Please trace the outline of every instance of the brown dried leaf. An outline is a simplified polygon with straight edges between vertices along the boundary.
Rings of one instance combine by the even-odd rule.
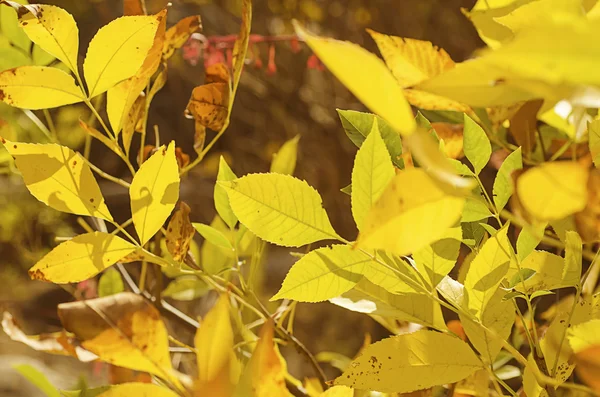
[[[86,133],[103,143],[105,146],[118,155],[120,154],[120,149],[117,143],[109,138],[93,127],[88,125],[83,121],[79,119],[79,123]]]
[[[202,25],[200,15],[191,16],[181,19],[178,23],[167,30],[165,36],[162,52],[162,57],[165,61],[173,55],[177,49],[181,48],[187,41],[192,34],[197,31],[202,29]]]
[[[185,257],[189,249],[191,241],[195,233],[195,230],[191,223],[189,216],[191,209],[185,202],[180,201],[179,208],[173,215],[170,220],[167,228],[166,237],[166,242],[167,248],[175,261],[182,261]]]
[[[2,327],[5,333],[14,341],[23,343],[35,350],[58,355],[72,356],[83,362],[87,362],[95,360],[98,358],[95,354],[77,345],[73,336],[64,331],[54,333],[37,335],[26,335],[16,323],[12,315],[8,312],[4,312],[2,322]]]
[[[522,105],[510,119],[510,125],[509,129],[517,145],[521,146],[525,157],[532,151],[536,143],[537,121],[537,114],[543,104],[543,100],[531,100]]]
[[[194,89],[187,107],[186,112],[192,115],[195,120],[201,123],[202,126],[218,131],[223,127],[227,119],[229,112],[229,104],[230,90],[228,84],[224,83],[211,83],[199,86]]]
[[[195,124],[194,145],[193,146],[197,154],[200,154],[203,150],[205,144],[206,136],[206,127],[204,127],[200,121],[196,120]]]
[[[147,15],[145,0],[124,0],[123,8],[125,16],[138,15]]]

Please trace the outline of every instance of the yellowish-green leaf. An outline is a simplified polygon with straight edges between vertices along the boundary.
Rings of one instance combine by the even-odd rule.
[[[203,236],[206,240],[215,246],[233,251],[234,248],[229,238],[228,238],[220,231],[212,227],[212,226],[200,223],[192,223],[193,226],[199,234]]]
[[[103,270],[111,266],[122,258],[133,252],[137,247],[119,237],[110,234],[99,232],[81,234],[60,244],[39,261],[29,271],[31,278],[61,284],[80,282],[96,275]]]
[[[38,389],[44,393],[48,397],[61,397],[61,393],[57,390],[43,373],[31,365],[27,364],[21,364],[19,365],[13,366],[14,370],[24,377]]]
[[[500,211],[504,208],[513,192],[513,184],[511,175],[513,171],[523,168],[521,149],[520,147],[506,157],[499,169],[493,186],[493,197],[497,210]]]
[[[484,130],[478,124],[465,114],[464,117],[464,154],[473,166],[476,174],[479,174],[489,160],[491,155],[491,144]]]
[[[513,303],[502,299],[505,294],[504,290],[498,288],[493,294],[484,311],[480,322],[487,328],[493,331],[498,336],[505,340],[509,337],[515,318],[515,313]],[[485,330],[479,325],[465,319],[463,315],[459,315],[463,327],[470,341],[473,345],[482,355],[489,364],[493,363],[502,348],[502,346],[498,339]]]
[[[154,43],[155,36],[161,20],[161,14],[150,16],[127,16],[116,19],[100,29],[90,43],[84,63],[84,73],[90,99],[106,91],[120,82],[134,76],[143,63]]]
[[[217,274],[234,264],[234,252],[229,248],[222,248],[212,243],[207,239],[205,239],[200,252],[202,266],[205,271],[210,274]],[[210,225],[214,230],[219,232],[224,236],[228,233],[230,233],[230,230],[220,217],[217,214]]]
[[[485,202],[483,201],[483,197],[480,195],[481,198],[477,199],[474,197],[468,197],[466,200],[461,219],[461,223],[465,223],[479,221],[493,216]]]
[[[395,130],[404,135],[410,134],[415,130],[416,126],[410,107],[404,96],[400,85],[381,59],[357,45],[350,43],[320,37],[310,34],[297,23],[295,27],[298,34],[311,48],[320,59],[339,80],[373,112],[385,119]]]
[[[482,367],[482,363],[468,345],[458,338],[433,331],[422,330],[411,334],[406,334],[388,338],[368,346],[358,358],[353,361],[348,370],[335,380],[335,383],[359,389],[376,390],[383,392],[392,392],[405,393],[438,385],[456,382],[465,378]],[[398,376],[399,370],[403,376]]]
[[[40,201],[57,210],[74,214],[93,216],[112,221],[112,217],[105,203],[99,187],[89,167],[82,156],[66,147],[55,144],[28,144],[3,140],[4,147],[15,159],[16,165],[23,177],[25,183],[30,192]]]
[[[562,274],[562,279],[565,286],[574,286],[578,284],[582,275],[582,239],[576,231],[566,231],[565,254],[565,262]]]
[[[215,207],[219,215],[230,228],[234,228],[238,220],[231,207],[226,190],[218,182],[220,181],[227,182],[232,181],[237,178],[223,157],[221,155],[219,162],[219,170],[217,176],[217,181],[214,190],[214,197]]]
[[[162,145],[149,159],[144,162],[134,177],[130,187],[131,208],[134,225],[141,244],[145,244],[159,230],[173,210],[179,196],[179,185],[180,181],[178,165],[175,155],[175,143],[171,142],[167,149]]]
[[[516,186],[518,196],[525,210],[536,219],[542,221],[550,221],[560,219],[584,209],[588,201],[587,184],[589,169],[581,164],[568,161],[562,162],[547,162],[527,171],[518,178]]]
[[[19,26],[17,12],[13,9],[9,7],[4,7],[0,6],[0,31],[2,32],[2,36],[6,37],[15,47],[27,53],[31,50],[31,42],[21,27]],[[22,0],[17,3],[24,4],[28,4],[28,0]]]
[[[75,103],[80,102],[84,99],[84,95],[71,76],[63,71],[56,68],[40,66],[23,66],[5,71],[0,74],[0,100],[14,107],[29,109],[41,109],[52,108]]]
[[[5,47],[3,42],[1,43],[2,38],[0,38],[0,71],[4,71],[8,69],[16,68],[22,66],[31,65],[31,59],[24,53],[20,50],[12,46],[7,42]]]
[[[435,241],[440,239],[449,228],[453,226],[460,218],[465,199],[446,192],[449,188],[435,181],[422,169],[413,168],[399,172],[390,183],[369,213],[356,243],[357,248],[376,249],[382,249],[397,255],[406,255],[419,250]],[[410,190],[405,186],[412,186]]]
[[[568,329],[567,336],[569,343],[574,353],[578,353],[590,347],[600,345],[600,319],[594,319],[575,326]]]
[[[274,396],[289,397],[293,396],[286,387],[287,366],[276,345],[274,339],[274,325],[273,320],[269,320],[261,329],[258,342],[235,391],[234,397],[269,397]]]
[[[508,226],[501,229],[493,236],[488,239],[470,264],[469,269],[465,278],[464,284],[468,297],[468,309],[472,311],[479,319],[481,319],[488,303],[492,298],[496,292],[496,290],[508,272],[511,261],[511,252],[512,248],[509,240],[507,236]]]
[[[357,152],[352,173],[352,184],[353,188],[351,193],[352,213],[359,230],[362,230],[364,222],[372,206],[379,198],[395,174],[394,166],[379,130],[376,118],[373,123],[372,130],[363,143]]]
[[[73,72],[78,75],[77,61],[79,45],[79,31],[73,16],[63,9],[55,6],[43,4],[26,5],[24,6],[12,1],[4,1],[17,10],[20,26],[30,39],[42,49],[62,61]]]
[[[462,234],[461,228],[455,227],[447,230],[440,239],[432,244],[417,251],[412,255],[416,263],[416,267],[423,277],[427,279],[431,286],[435,287],[453,268],[457,260],[461,242]]]
[[[531,269],[535,271],[535,274],[524,281],[524,283],[519,282],[514,286],[517,291],[530,294],[538,290],[551,290],[576,285],[579,280],[579,276],[566,279],[562,276],[565,271],[565,262],[562,257],[543,251],[534,251],[522,261],[521,268]],[[518,273],[518,268],[513,264],[507,274],[508,279],[515,277]]]
[[[446,51],[435,46],[431,42],[385,35],[371,30],[368,31],[377,44],[382,55],[387,65],[402,87],[410,87],[439,74],[454,67],[454,62]]]
[[[180,381],[173,375],[169,351],[168,333],[159,312],[150,302],[140,295],[127,292],[96,299],[59,304],[58,313],[62,323],[66,330],[75,334],[81,341],[82,346],[97,355],[101,360],[111,364],[156,375],[180,387]]]
[[[538,223],[540,224],[529,225],[524,227],[519,234],[516,245],[517,247],[517,252],[519,260],[523,261],[528,255],[532,253],[539,244],[544,236],[545,230],[547,223]]]
[[[203,281],[195,276],[180,276],[168,284],[168,286],[163,290],[161,295],[164,297],[168,297],[180,301],[192,301],[206,295],[210,289],[208,285]]]
[[[102,275],[99,280],[98,285],[98,296],[102,297],[116,294],[124,291],[124,286],[123,281],[119,272],[115,269],[111,267],[106,270]]]
[[[383,288],[376,285],[364,278],[351,290],[338,297],[330,299],[330,302],[336,305],[355,312],[380,316],[386,318],[421,324],[428,327],[432,327],[441,330],[445,330],[446,328],[440,305],[433,301],[427,296],[421,293],[412,293],[394,294],[387,291]]]
[[[600,168],[600,119],[597,119],[588,124],[589,142],[589,149],[592,156],[593,161],[596,168]]]
[[[322,200],[318,193],[304,181],[285,175],[273,173],[269,174],[250,174],[230,182],[219,182],[227,191],[232,209],[239,220],[251,231],[262,239],[278,245],[298,247],[307,244],[326,239],[337,239],[338,236],[331,225],[326,212],[322,206]]]
[[[288,273],[280,290],[271,300],[282,299],[286,298],[304,302],[319,302],[333,298],[351,289],[362,277],[365,266],[369,266],[371,259],[368,255],[356,250],[352,250],[349,245],[333,245],[335,246],[320,248],[312,251],[295,263]]]
[[[284,143],[276,154],[275,153],[270,168],[270,172],[291,175],[295,172],[297,158],[298,148],[298,143],[301,135],[297,135],[297,136],[288,141]]]
[[[140,397],[175,397],[178,395],[166,387],[153,384],[131,382],[133,383],[126,383],[112,386],[106,391],[98,395],[97,397],[129,397],[133,396]]]
[[[376,256],[377,260],[371,261],[368,265],[364,267],[363,274],[369,281],[378,286],[383,288],[387,291],[395,294],[420,292],[425,286],[418,275],[418,273],[413,266],[409,265],[405,260],[398,256],[390,255],[382,251],[377,251]]]

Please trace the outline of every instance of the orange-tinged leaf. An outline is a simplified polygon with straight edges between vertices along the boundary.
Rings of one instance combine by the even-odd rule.
[[[140,94],[130,108],[129,113],[125,116],[124,123],[122,127],[122,140],[126,155],[129,156],[132,141],[134,135],[136,131],[136,127],[142,120],[145,115],[146,97],[141,95]],[[109,93],[113,90],[111,89]],[[120,86],[114,87],[116,88]]]
[[[107,113],[113,129],[117,134],[126,122],[135,126],[139,112],[132,115],[131,110],[141,93],[148,84],[152,76],[157,70],[161,61],[162,48],[165,36],[166,16],[166,9],[155,15],[159,22],[154,37],[152,46],[148,51],[142,64],[133,77],[121,82],[108,90],[107,99]]]
[[[68,74],[63,71],[56,68],[39,66],[22,66],[17,68],[4,71],[0,73],[0,101],[15,107],[35,110],[40,109],[52,108],[75,103],[83,101],[85,97],[80,88],[76,84],[74,79]]]
[[[165,387],[154,384],[135,382],[131,382],[113,386],[106,391],[98,395],[97,397],[177,397],[178,394]]]
[[[167,228],[166,241],[167,249],[175,261],[181,261],[187,255],[195,230],[190,221],[189,215],[191,210],[190,208],[185,202],[181,201],[179,205],[179,209],[172,216]]]
[[[61,284],[79,282],[94,276],[136,250],[134,245],[114,235],[101,232],[95,232],[79,235],[60,244],[41,259],[29,271],[30,278]]]
[[[99,187],[89,167],[82,156],[66,147],[55,144],[32,144],[17,142],[13,142],[0,138],[6,149],[15,159],[16,165],[23,177],[25,183],[30,192],[40,201],[57,210],[73,214],[93,216],[112,221],[112,216],[105,203]]]
[[[600,349],[600,345],[594,345],[583,350],[575,354],[574,358],[577,365],[575,370],[579,378],[581,378],[583,382],[589,386],[594,390],[600,392]]]
[[[83,121],[79,119],[79,123],[83,130],[88,134],[101,142],[113,152],[118,155],[120,154],[120,148],[117,143],[109,138],[104,134],[99,131],[95,128],[89,125]]]
[[[147,15],[145,0],[123,0],[123,15],[127,16],[140,15]]]
[[[522,105],[510,119],[510,125],[509,129],[517,145],[522,147],[523,152],[527,155],[532,151],[536,143],[537,121],[537,114],[543,104],[543,100],[535,100],[529,101]]]
[[[97,359],[96,355],[84,349],[76,344],[74,338],[63,330],[59,332],[49,334],[33,335],[26,335],[20,327],[16,323],[12,315],[8,312],[4,312],[2,322],[2,328],[9,338],[14,341],[23,343],[37,351],[59,355],[72,356],[83,362],[88,362]]]
[[[79,43],[79,31],[76,23],[71,14],[59,7],[44,4],[22,5],[17,2],[11,1],[2,1],[6,4],[9,5],[15,9],[19,18],[19,25],[31,40],[39,46],[45,51],[57,58],[67,65],[71,71],[78,75],[77,63]]]
[[[132,215],[135,228],[141,243],[145,244],[162,226],[174,208],[179,196],[179,185],[180,181],[177,160],[175,154],[175,143],[171,142],[167,149],[162,145],[149,159],[144,162],[134,177],[130,187],[130,196]]]
[[[228,84],[224,83],[210,83],[194,88],[186,110],[203,126],[212,130],[219,131],[224,125],[229,114],[230,89]]]
[[[164,16],[163,12],[153,16],[127,16],[119,18],[102,27],[90,42],[84,64],[84,75],[88,88],[90,99],[106,91],[122,81],[128,79],[136,74],[146,59],[149,51],[154,45],[156,33]]]
[[[262,328],[259,335],[259,340],[249,361],[236,390],[235,396],[244,397],[248,397],[293,396],[286,387],[285,382],[286,366],[274,342],[274,327],[273,320],[269,320]]]
[[[157,309],[143,297],[129,292],[125,292],[102,298],[61,304],[58,307],[58,313],[62,323],[66,330],[75,334],[81,341],[82,346],[97,355],[103,361],[123,367],[150,373],[178,384],[177,379],[173,376],[168,346],[168,336],[166,328]]]
[[[182,47],[193,33],[202,29],[201,19],[199,15],[191,16],[182,19],[175,25],[168,29],[166,32],[165,38],[162,50],[162,56],[163,60],[167,60],[174,54],[176,50]]]

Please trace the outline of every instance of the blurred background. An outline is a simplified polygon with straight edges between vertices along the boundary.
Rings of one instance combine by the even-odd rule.
[[[181,198],[191,206],[191,221],[210,223],[214,216],[213,189],[220,155],[224,155],[237,176],[252,172],[267,172],[273,155],[285,141],[300,135],[298,162],[295,175],[320,191],[334,228],[345,238],[354,239],[356,231],[350,212],[350,198],[339,190],[349,183],[356,147],[346,138],[335,109],[364,110],[363,106],[329,73],[306,64],[311,54],[307,47],[300,43],[300,51],[289,41],[275,43],[273,50],[266,43],[255,45],[249,51],[250,61],[243,72],[230,127],[201,165],[188,174],[182,182]],[[255,0],[252,33],[267,36],[281,36],[293,34],[292,18],[303,22],[315,33],[355,42],[374,52],[376,48],[364,28],[393,35],[428,40],[445,49],[455,61],[462,61],[482,45],[469,21],[461,13],[461,7],[471,8],[475,0]],[[70,236],[83,232],[72,217],[63,215],[37,202],[27,191],[20,178],[5,172],[0,177],[0,309],[11,311],[27,333],[36,334],[60,329],[55,306],[73,298],[58,286],[30,280],[25,271],[56,244],[55,237]],[[148,126],[158,125],[162,142],[175,139],[185,152],[193,156],[194,122],[182,116],[193,88],[204,81],[203,55],[192,46],[186,46],[170,60],[167,84],[153,101]],[[293,332],[314,353],[330,351],[353,356],[362,344],[366,332],[378,339],[384,335],[383,330],[367,317],[325,304],[299,304]],[[0,331],[0,396],[37,396],[36,391],[11,369],[13,363],[32,363],[41,368],[58,387],[74,388],[82,375],[101,383],[106,374],[104,368],[40,353],[10,340]],[[209,37],[236,34],[239,28],[241,2],[237,0],[172,0],[168,16],[168,27],[187,15],[202,15],[203,36]],[[72,13],[80,28],[80,62],[89,41],[100,27],[122,15],[123,3],[115,0],[59,0],[44,2],[57,5]],[[76,105],[50,111],[62,143],[82,152],[85,138],[77,120],[90,118],[86,107]],[[19,140],[43,142],[45,138],[27,115],[0,103],[0,136],[9,130],[18,132]],[[286,250],[270,247],[265,267],[264,295],[269,298],[277,289],[294,260]],[[91,148],[91,161],[112,175],[125,176],[128,172],[121,160],[95,141]],[[99,180],[109,206],[118,218],[120,207],[125,217],[129,208],[127,192],[119,186]],[[291,373],[300,379],[313,375],[310,365],[297,354],[285,352]],[[192,316],[202,315],[211,304],[197,300],[181,308]],[[148,12],[157,12],[167,4],[166,0],[147,0]],[[274,52],[276,70],[269,66],[269,51]],[[337,375],[334,368],[326,367],[330,378]]]

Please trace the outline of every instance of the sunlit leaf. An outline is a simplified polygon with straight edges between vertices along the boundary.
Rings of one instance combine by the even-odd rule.
[[[372,206],[379,198],[395,174],[394,166],[378,128],[377,120],[375,119],[373,123],[372,131],[367,137],[356,154],[352,176],[352,185],[353,187],[351,196],[352,208],[352,214],[359,230],[362,230],[364,222]]]
[[[31,41],[19,25],[18,20],[18,16],[16,10],[11,7],[0,7],[0,31],[2,31],[2,35],[6,37],[15,47],[27,53],[31,50]],[[18,2],[23,5],[28,4],[27,0],[23,0]]]
[[[471,197],[466,200],[461,219],[461,223],[465,223],[479,221],[493,216],[490,210],[486,204],[482,199],[478,199]]]
[[[311,34],[298,24],[294,25],[298,34],[311,48],[319,58],[340,81],[372,111],[388,121],[395,130],[404,135],[411,134],[416,127],[410,106],[404,97],[401,87],[383,62],[373,54],[354,44],[316,36]]]
[[[23,177],[25,183],[32,195],[45,204],[59,211],[81,215],[89,215],[112,221],[112,216],[106,205],[99,187],[89,167],[82,156],[66,147],[55,144],[30,144],[18,142],[12,142],[2,139],[5,148],[15,159],[16,165]]]
[[[526,211],[536,219],[542,221],[558,220],[581,210],[587,205],[587,181],[589,173],[587,168],[575,162],[566,162],[547,162],[528,170],[517,179],[516,188],[519,199]]]
[[[167,249],[175,261],[179,262],[183,260],[188,253],[193,236],[195,232],[189,217],[191,210],[189,206],[184,202],[180,200],[179,208],[170,219],[165,236]]]
[[[161,227],[174,208],[179,196],[179,171],[175,153],[175,143],[171,142],[167,149],[162,145],[149,159],[144,162],[134,177],[130,187],[131,211],[135,228],[141,243],[145,244]]]
[[[338,235],[334,230],[322,205],[321,198],[318,193],[304,181],[286,175],[270,173],[272,174],[251,174],[229,182],[219,182],[227,191],[232,209],[239,220],[251,231],[262,239],[283,246],[300,246],[324,239],[337,239]]]
[[[195,229],[205,240],[218,247],[224,248],[233,251],[234,249],[233,245],[229,238],[220,231],[212,226],[200,223],[194,223],[192,224]]]
[[[28,109],[39,109],[52,108],[80,102],[84,99],[84,95],[71,76],[63,71],[56,68],[41,66],[22,66],[14,69],[10,69],[0,73],[0,100],[11,106]]]
[[[596,168],[600,168],[600,118],[588,124],[589,140],[589,149],[592,156],[593,161]]]
[[[446,193],[445,188],[430,177],[423,170],[414,168],[399,172],[392,180],[379,199],[373,206],[366,219],[363,229],[359,235],[356,245],[358,248],[381,249],[392,252],[397,255],[405,255],[417,251],[442,237],[445,232],[459,220],[464,204],[463,198]],[[411,186],[410,190],[404,187]]]
[[[202,266],[205,271],[210,274],[218,274],[222,271],[233,265],[235,261],[234,256],[234,251],[230,248],[224,248],[214,244],[206,238],[202,245],[200,254]],[[210,237],[221,239],[226,237],[231,231],[221,218],[217,214],[209,226],[219,235]]]
[[[237,178],[223,157],[221,155],[219,162],[219,170],[217,176],[217,182],[214,189],[214,201],[217,212],[226,224],[231,228],[235,227],[237,222],[237,218],[231,207],[227,193],[224,187],[220,186],[219,181],[227,182],[232,181]]]
[[[573,231],[566,231],[565,256],[565,262],[562,274],[563,286],[574,286],[579,284],[579,281],[582,275],[582,241],[577,232]]]
[[[195,276],[181,276],[170,282],[162,292],[161,296],[180,301],[192,301],[206,295],[210,289],[206,283]]]
[[[464,119],[464,154],[473,166],[476,174],[479,174],[489,161],[491,154],[491,144],[485,132],[478,124],[465,114]]]
[[[298,143],[301,135],[297,135],[297,136],[285,142],[281,147],[278,152],[274,154],[273,159],[271,163],[270,172],[292,175],[295,171],[298,151]]]
[[[499,169],[493,186],[493,197],[497,210],[500,211],[504,208],[513,192],[513,184],[511,174],[514,171],[523,168],[521,148],[518,148],[505,159]]]
[[[116,154],[119,155],[121,152],[118,143],[111,139],[107,136],[93,127],[81,120],[78,121],[83,130],[88,134],[101,142],[108,148]]]
[[[467,344],[458,338],[432,331],[423,330],[414,333],[391,337],[375,343],[365,348],[361,356],[354,360],[347,371],[336,379],[335,383],[362,389],[404,393],[448,383],[453,383],[465,378],[480,368],[482,364]],[[398,376],[398,371],[402,372],[403,376]]]
[[[124,284],[120,274],[117,270],[111,267],[104,272],[100,278],[98,284],[98,296],[103,297],[116,294],[124,291]]]
[[[178,394],[163,386],[145,383],[126,383],[112,386],[106,391],[98,395],[98,397],[128,397],[132,396],[147,397],[176,397]]]
[[[16,371],[24,377],[38,389],[44,393],[48,397],[61,397],[60,393],[52,384],[42,372],[37,369],[33,366],[28,364],[21,364],[13,367]]]
[[[106,91],[118,83],[135,75],[142,65],[154,43],[155,34],[164,15],[159,14],[151,16],[127,16],[116,19],[100,29],[91,41],[89,45],[84,63],[84,73],[89,92],[89,97],[92,98]]]
[[[462,237],[461,228],[449,228],[444,234],[441,239],[422,249],[414,252],[413,257],[416,263],[416,267],[423,277],[427,279],[431,286],[435,287],[452,269],[456,263],[458,256]]]
[[[27,55],[26,55],[20,50],[12,46],[8,43],[6,43],[6,46],[0,45],[0,71],[15,68],[22,66],[30,65],[31,61]]]

